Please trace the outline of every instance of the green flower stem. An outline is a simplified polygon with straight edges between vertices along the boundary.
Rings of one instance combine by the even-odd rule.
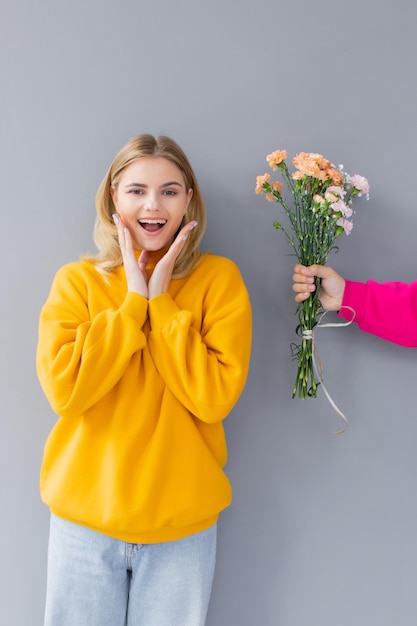
[[[297,346],[293,346],[293,352],[297,359],[297,373],[292,398],[297,397],[303,399],[310,397],[317,398],[317,389],[320,382],[316,378],[313,361],[313,343],[312,339],[304,338],[303,333],[307,330],[313,330],[317,324],[317,317],[321,307],[318,295],[319,293],[320,279],[316,279],[316,290],[312,296],[298,306],[298,311],[299,323],[297,327],[297,334],[301,336],[301,344]]]

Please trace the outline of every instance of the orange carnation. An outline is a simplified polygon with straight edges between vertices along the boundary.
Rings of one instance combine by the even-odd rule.
[[[255,193],[259,194],[264,193],[265,193],[262,187],[265,182],[269,182],[270,178],[271,178],[270,174],[266,173],[264,175],[260,175],[256,177],[256,184]]]
[[[295,172],[292,178],[298,179],[303,177],[304,175],[324,180],[328,179],[327,170],[331,167],[331,163],[320,154],[301,152],[293,158],[293,164],[300,173]]]
[[[282,195],[283,183],[276,181],[271,183],[271,187],[277,192]],[[272,193],[266,193],[266,199],[270,202],[274,202],[276,199]]]
[[[266,156],[268,164],[271,168],[275,170],[278,169],[278,165],[286,160],[287,156],[287,151],[285,150],[277,150],[272,153]]]
[[[341,186],[343,182],[343,177],[342,173],[338,170],[334,168],[330,168],[328,171],[328,178],[330,178],[336,186]]]
[[[271,185],[274,190],[281,194],[282,192],[283,187],[283,183],[278,181],[274,181],[276,182],[272,182]]]

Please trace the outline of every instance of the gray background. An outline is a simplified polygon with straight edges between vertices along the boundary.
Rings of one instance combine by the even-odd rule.
[[[94,196],[100,180],[119,148],[138,132],[167,133],[177,140],[191,158],[207,201],[209,224],[204,246],[236,260],[248,285],[254,310],[254,345],[250,376],[243,396],[226,423],[230,455],[228,471],[234,486],[234,503],[221,517],[218,564],[207,626],[415,626],[417,622],[416,470],[415,353],[364,334],[353,327],[321,330],[318,340],[328,390],[349,419],[350,428],[342,437],[331,434],[342,424],[321,392],[317,400],[291,400],[295,371],[289,350],[296,322],[291,280],[293,260],[283,236],[271,227],[281,210],[254,193],[255,175],[267,172],[265,154],[285,147],[291,156],[300,151],[315,151],[370,179],[371,201],[358,203],[353,233],[339,240],[340,250],[330,263],[349,278],[412,281],[415,277],[415,188],[417,7],[413,0],[383,3],[378,0],[294,0],[288,3],[265,0],[155,1],[110,0],[2,0],[0,27],[1,96],[0,100],[2,267],[1,323],[0,520],[0,622],[15,626],[42,624],[49,514],[38,496],[38,475],[44,441],[55,419],[38,385],[34,364],[38,316],[57,268],[93,248]]]

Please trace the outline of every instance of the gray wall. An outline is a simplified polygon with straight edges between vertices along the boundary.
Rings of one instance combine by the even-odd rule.
[[[342,437],[331,434],[341,423],[322,393],[317,400],[291,400],[296,365],[290,361],[289,344],[294,340],[295,306],[291,289],[292,259],[283,237],[271,227],[280,214],[279,207],[254,194],[255,176],[266,171],[265,155],[277,148],[324,153],[328,158],[370,178],[372,199],[358,204],[353,233],[342,241],[330,264],[352,279],[414,280],[417,219],[415,186],[417,10],[414,0],[383,3],[378,0],[295,0],[287,3],[269,0],[151,1],[70,0],[3,0],[0,24],[1,79],[0,120],[2,221],[0,484],[2,499],[0,522],[0,622],[16,626],[42,624],[49,515],[38,496],[38,475],[44,441],[55,419],[38,385],[34,365],[38,314],[57,267],[91,249],[95,191],[115,152],[131,137],[141,132],[168,133],[182,145],[195,167],[208,204],[209,224],[204,246],[237,261],[246,280],[254,308],[254,348],[250,375],[244,394],[226,424],[230,454],[228,472],[234,484],[234,503],[221,517],[218,566],[207,626],[414,626],[417,622],[417,547],[415,537],[417,506],[415,496],[417,424],[415,418],[416,365],[414,352],[360,333],[355,327],[321,330],[318,338],[327,387],[350,421],[350,428]]]

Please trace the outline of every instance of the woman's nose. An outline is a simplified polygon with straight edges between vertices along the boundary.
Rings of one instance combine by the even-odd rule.
[[[158,210],[159,208],[159,204],[157,199],[155,195],[150,195],[146,198],[145,202],[144,207],[147,210]]]

